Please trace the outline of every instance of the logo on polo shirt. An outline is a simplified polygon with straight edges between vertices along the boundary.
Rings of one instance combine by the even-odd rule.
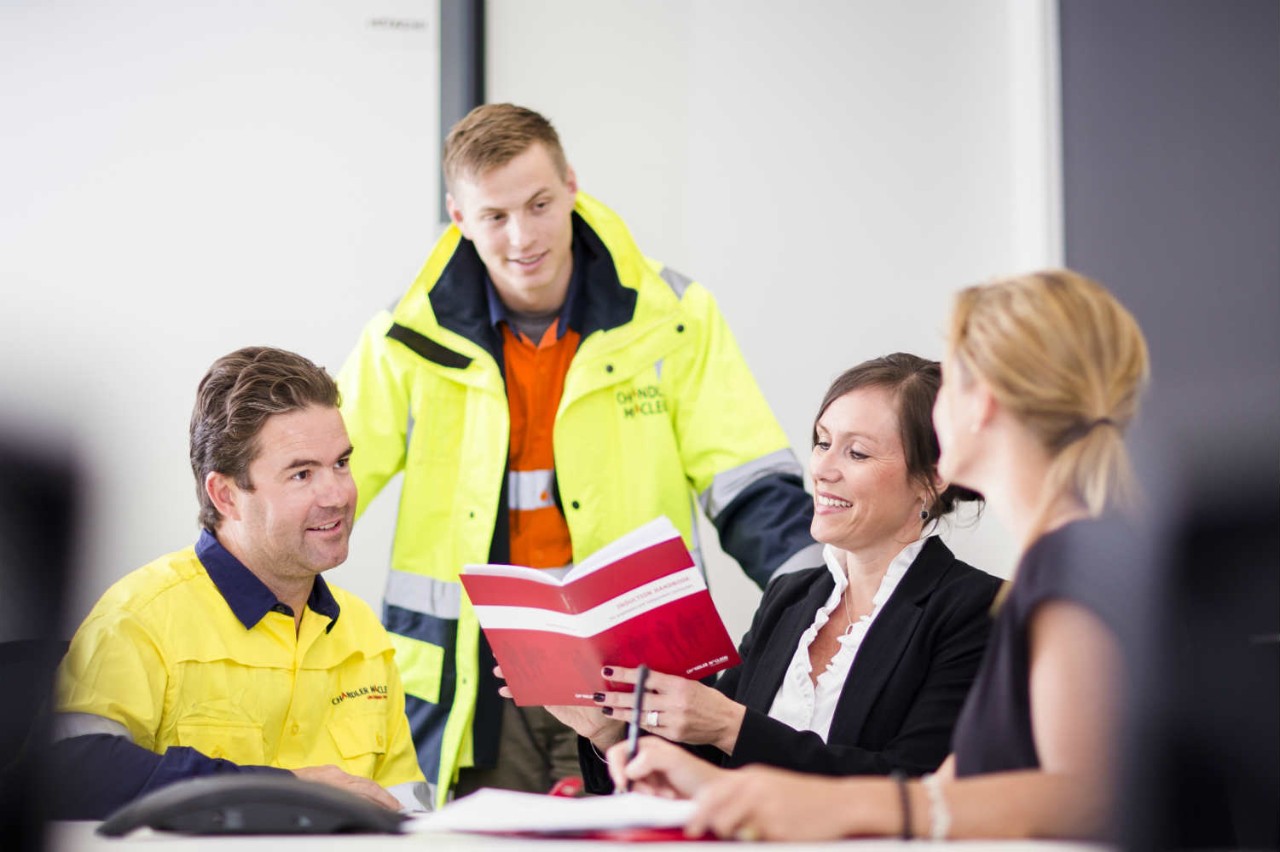
[[[365,698],[367,700],[386,700],[388,692],[387,684],[374,684],[368,686],[342,691],[331,699],[331,704],[337,706],[349,699]]]

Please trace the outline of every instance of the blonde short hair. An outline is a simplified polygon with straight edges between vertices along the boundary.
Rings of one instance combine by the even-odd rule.
[[[548,120],[537,112],[510,103],[483,105],[475,108],[452,127],[443,146],[443,169],[446,186],[451,192],[460,178],[482,174],[506,164],[536,143],[542,144],[550,155],[562,180],[568,177],[568,164],[556,130]]]
[[[970,287],[958,293],[952,315],[949,344],[950,353],[968,375],[980,377],[991,389],[998,402],[1028,428],[1050,454],[1052,463],[1042,496],[1041,520],[1052,502],[1065,493],[1074,494],[1095,517],[1112,505],[1133,505],[1138,494],[1122,435],[1138,411],[1138,400],[1149,376],[1147,345],[1135,318],[1100,284],[1071,270],[1046,270]]]

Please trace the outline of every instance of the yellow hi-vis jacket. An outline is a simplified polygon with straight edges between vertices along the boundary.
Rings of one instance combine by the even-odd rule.
[[[696,553],[694,495],[720,534],[722,546],[761,587],[776,572],[822,564],[820,547],[808,536],[812,505],[803,488],[802,470],[710,294],[698,284],[642,255],[619,217],[581,192],[574,208],[575,275],[582,275],[575,328],[583,339],[568,371],[554,426],[556,494],[568,523],[575,562],[660,514],[670,518]],[[355,450],[351,461],[361,512],[395,474],[405,472],[383,612],[407,693],[406,706],[425,776],[436,779],[438,803],[444,801],[460,767],[493,765],[500,706],[492,676],[479,662],[487,653],[474,614],[458,580],[462,565],[505,560],[509,413],[501,361],[501,341],[488,313],[484,267],[471,244],[451,225],[440,238],[413,285],[395,308],[372,319],[339,376],[343,414]]]

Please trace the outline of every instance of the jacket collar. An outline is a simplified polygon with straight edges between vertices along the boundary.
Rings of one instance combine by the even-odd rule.
[[[857,736],[870,711],[898,664],[899,660],[911,641],[924,610],[924,605],[955,561],[955,557],[938,536],[930,536],[909,569],[865,636],[860,651],[848,675],[837,704],[833,728],[843,721],[850,729],[848,736]]]
[[[608,330],[624,325],[634,316],[637,299],[637,289],[622,284],[613,256],[597,232],[576,209],[573,213],[575,276],[579,281],[580,292],[571,301],[568,322],[584,339],[595,331]],[[455,250],[428,294],[432,312],[438,325],[484,347],[495,360],[501,363],[502,339],[493,324],[488,292],[488,273],[470,240],[458,239]]]
[[[847,678],[837,706],[833,728],[852,719],[859,728],[912,637],[914,625],[923,611],[923,606],[956,558],[938,536],[929,536],[868,631]],[[832,593],[837,579],[828,565],[822,575],[813,581],[805,594],[789,606],[775,635],[799,637],[811,623],[815,613]],[[743,696],[743,703],[768,708],[780,685],[796,646],[787,642],[774,642],[769,651],[769,663],[761,665],[772,673],[766,678],[754,678],[749,686],[750,694]]]

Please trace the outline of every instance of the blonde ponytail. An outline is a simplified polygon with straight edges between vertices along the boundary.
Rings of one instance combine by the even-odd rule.
[[[1133,506],[1138,498],[1129,457],[1122,436],[1137,412],[1138,398],[1149,376],[1146,342],[1133,316],[1100,284],[1069,270],[1048,270],[967,288],[958,295],[952,321],[950,348],[961,365],[986,382],[999,402],[1035,434],[1053,460],[1041,494],[1037,528],[1041,528],[1052,505],[1065,494],[1075,496],[1094,517],[1113,506]]]

